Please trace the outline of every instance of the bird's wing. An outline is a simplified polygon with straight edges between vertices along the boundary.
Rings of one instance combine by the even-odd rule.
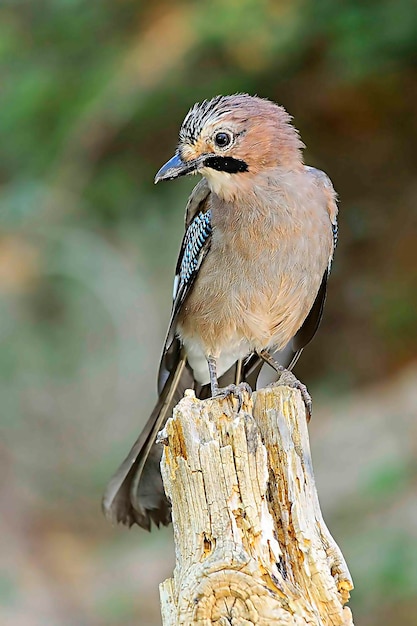
[[[177,362],[181,344],[175,334],[177,321],[180,310],[191,290],[200,268],[210,248],[212,227],[211,222],[211,213],[208,200],[210,193],[207,182],[204,177],[196,186],[191,194],[186,208],[185,223],[185,232],[178,257],[174,282],[172,309],[166,337],[162,354],[158,377],[158,391],[161,391],[168,377],[173,365]]]
[[[326,207],[331,224],[333,235],[333,249],[329,261],[328,270],[330,271],[333,254],[337,244],[338,236],[338,226],[337,217],[338,213],[337,200],[337,195],[330,179],[326,173],[310,166],[305,166],[305,170],[314,177],[317,185],[322,191],[326,203]]]
[[[328,264],[323,276],[322,281],[311,309],[305,320],[300,328],[284,349],[276,352],[272,354],[273,358],[279,363],[288,369],[292,369],[300,356],[303,349],[313,338],[319,326],[322,317],[326,296],[328,275],[329,277],[333,255],[337,243],[338,231],[337,216],[338,212],[337,203],[337,196],[330,179],[325,172],[309,166],[305,166],[305,170],[314,177],[317,185],[322,191],[326,209],[328,214],[333,235],[333,244]],[[263,386],[268,382],[270,382],[268,374],[268,366],[264,365],[260,374],[259,374],[257,386]],[[253,375],[253,372],[259,370],[259,363],[253,358],[247,367],[248,371],[247,376]]]
[[[338,209],[337,204],[337,197],[331,181],[327,174],[322,171],[312,167],[306,166],[305,170],[314,177],[317,185],[322,191],[326,209],[328,214],[333,235],[333,244],[326,269],[323,276],[322,281],[312,307],[303,324],[290,342],[290,346],[294,356],[292,358],[290,366],[293,367],[302,350],[311,340],[314,336],[319,326],[322,317],[326,296],[328,276],[330,272],[333,255],[337,242],[338,229],[337,220]]]
[[[205,204],[210,193],[210,189],[206,178],[203,177],[193,189],[191,193],[186,206],[185,215],[185,228],[187,229],[190,224],[197,213],[202,207]]]
[[[187,204],[185,224],[186,228],[178,259],[174,284],[173,302],[168,331],[161,359],[158,380],[158,401],[150,417],[126,458],[109,483],[103,499],[103,510],[108,518],[129,526],[135,523],[144,528],[150,530],[152,520],[156,525],[170,523],[170,506],[164,493],[159,467],[161,455],[161,446],[155,445],[156,435],[172,412],[173,408],[183,396],[185,389],[194,387],[195,382],[179,340],[175,335],[177,317],[183,303],[188,295],[210,245],[211,227],[211,216],[207,201],[209,194],[207,183],[204,178],[194,189]]]

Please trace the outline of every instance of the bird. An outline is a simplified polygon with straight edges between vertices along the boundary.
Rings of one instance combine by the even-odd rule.
[[[102,501],[105,517],[129,527],[135,524],[147,530],[171,522],[171,506],[164,492],[160,471],[162,445],[155,442],[157,435],[188,387],[200,398],[234,395],[241,401],[242,392],[262,385],[278,374],[300,389],[305,400],[307,416],[311,413],[311,399],[305,387],[291,372],[303,349],[315,334],[322,316],[328,278],[337,241],[337,197],[330,178],[322,171],[303,164],[303,144],[288,112],[274,101],[242,93],[205,100],[192,106],[181,125],[178,145],[174,155],[156,174],[155,182],[172,180],[182,176],[200,174],[202,178],[194,188],[186,205],[184,234],[175,273],[172,308],[158,374],[158,400],[147,423],[122,464],[110,481]]]

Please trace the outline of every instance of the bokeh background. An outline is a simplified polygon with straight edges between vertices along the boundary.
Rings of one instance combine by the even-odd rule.
[[[308,384],[316,405],[310,429],[317,484],[325,517],[348,562],[356,587],[350,600],[356,623],[364,626],[417,624],[417,427],[416,423],[417,193],[416,161],[417,123],[417,8],[414,0],[277,0],[192,1],[86,0],[3,0],[0,4],[1,107],[0,112],[0,305],[1,531],[0,622],[20,626],[155,626],[159,624],[158,582],[171,574],[173,559],[171,530],[144,532],[110,527],[101,516],[100,500],[104,485],[131,445],[155,400],[155,375],[169,310],[173,269],[183,229],[184,204],[195,178],[153,186],[153,175],[175,148],[179,126],[190,105],[204,98],[241,91],[272,98],[290,110],[307,146],[306,162],[328,172],[340,196],[340,236],[322,329],[297,366],[297,374]]]

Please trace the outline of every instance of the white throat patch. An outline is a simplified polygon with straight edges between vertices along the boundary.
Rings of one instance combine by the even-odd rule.
[[[208,167],[204,167],[199,171],[207,180],[211,191],[220,197],[224,198],[226,200],[232,199],[239,187],[237,179],[236,180],[237,174],[232,174],[222,171],[218,171]]]

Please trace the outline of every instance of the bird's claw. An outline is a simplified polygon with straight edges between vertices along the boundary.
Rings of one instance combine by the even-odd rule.
[[[231,384],[223,388],[219,388],[213,395],[213,398],[225,399],[229,396],[235,397],[238,401],[238,405],[237,412],[240,412],[243,404],[245,392],[250,398],[252,395],[252,390],[250,386],[245,382],[241,382],[239,385]]]
[[[279,379],[276,384],[281,385],[285,385],[299,390],[301,394],[305,406],[306,412],[306,417],[308,423],[311,419],[312,413],[312,399],[310,394],[305,384],[298,380],[294,374],[291,371],[284,369],[281,374]]]

